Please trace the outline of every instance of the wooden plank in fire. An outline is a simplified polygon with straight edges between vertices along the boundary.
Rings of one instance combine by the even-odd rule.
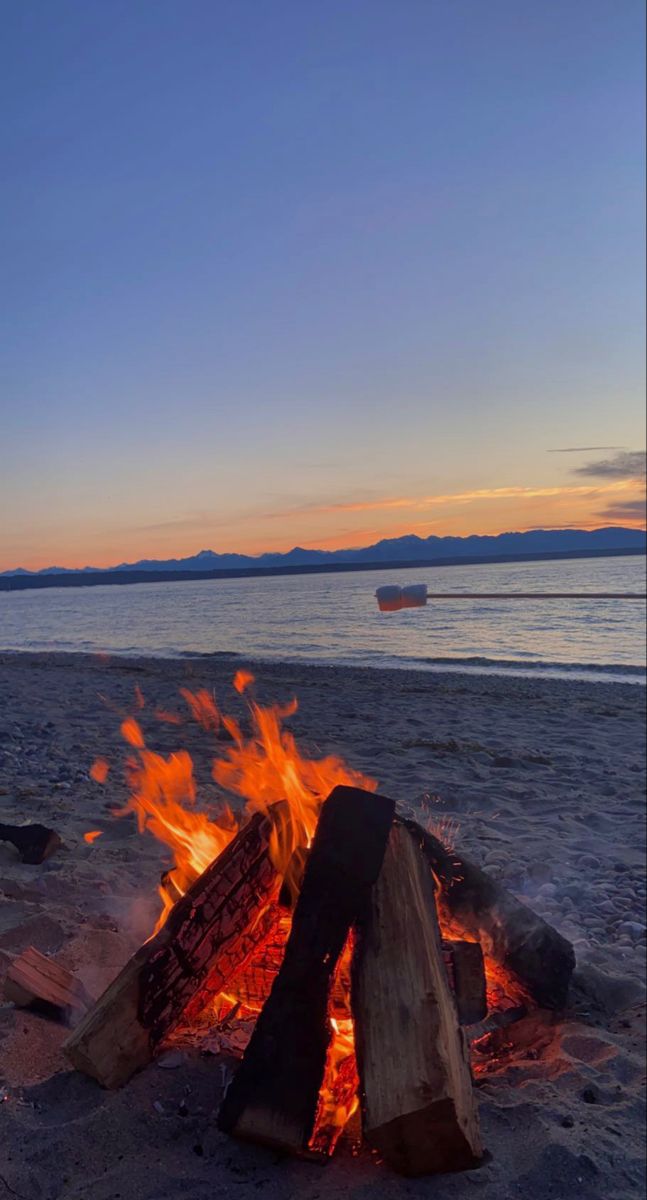
[[[446,969],[436,911],[432,874],[410,830],[397,822],[392,827],[380,875],[371,892],[370,908],[359,927],[353,963],[352,1003],[364,1136],[394,1170],[409,1176],[473,1167],[482,1153],[477,1109],[472,1085],[467,1046]]]

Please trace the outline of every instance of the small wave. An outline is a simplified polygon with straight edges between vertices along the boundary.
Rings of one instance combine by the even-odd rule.
[[[620,677],[643,682],[647,680],[647,666],[636,664],[594,663],[570,661],[565,662],[542,660],[529,661],[525,659],[500,659],[481,656],[431,656],[422,658],[406,660],[410,663],[414,661],[433,667],[452,669],[468,669],[475,671],[538,673],[572,675],[596,675]]]
[[[241,652],[219,650],[209,651],[169,649],[167,654],[164,657],[211,659],[215,658],[234,659],[242,657]]]

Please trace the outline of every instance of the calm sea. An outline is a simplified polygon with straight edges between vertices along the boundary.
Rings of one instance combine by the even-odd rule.
[[[430,591],[645,591],[645,559],[631,557],[403,570],[133,585],[0,593],[0,649],[8,650],[100,651],[120,654],[181,655],[238,654],[243,658],[293,660],[377,667],[422,667],[435,670],[506,671],[594,676],[645,682],[645,606],[637,601],[542,601],[506,603],[502,601],[439,601],[421,609],[380,615],[374,597],[375,587],[386,582],[426,582]]]

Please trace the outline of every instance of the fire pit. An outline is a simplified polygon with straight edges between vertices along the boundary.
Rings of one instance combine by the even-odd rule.
[[[218,824],[191,808],[195,795],[190,757],[183,751],[167,759],[147,749],[138,722],[129,717],[121,727],[134,752],[128,764],[132,795],[127,809],[176,849],[176,867],[162,880],[163,912],[153,937],[143,945],[73,1031],[65,1047],[70,1062],[108,1087],[120,1086],[159,1052],[171,1035],[217,1028],[235,1035],[242,1060],[222,1102],[218,1124],[226,1132],[308,1157],[328,1159],[347,1121],[359,1105],[363,1138],[396,1170],[411,1175],[470,1167],[483,1155],[465,1031],[502,1009],[563,1008],[575,959],[569,943],[474,864],[403,814],[367,780],[336,759],[305,760],[280,722],[295,707],[266,709],[251,701],[252,736],[245,737],[236,721],[222,716],[207,692],[189,699],[192,712],[208,729],[230,738],[212,773],[219,783],[248,799],[247,819],[238,824],[229,813]],[[252,677],[236,678],[242,692]]]

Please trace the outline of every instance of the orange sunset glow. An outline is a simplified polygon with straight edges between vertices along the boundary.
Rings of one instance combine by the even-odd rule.
[[[433,494],[368,496],[364,499],[314,501],[300,507],[296,504],[273,511],[234,509],[225,523],[207,513],[195,513],[159,528],[109,530],[93,534],[82,517],[76,517],[69,530],[61,529],[55,551],[42,547],[22,556],[21,565],[34,571],[51,565],[55,554],[56,565],[108,567],[142,558],[181,558],[207,546],[220,552],[237,552],[249,555],[288,551],[293,545],[331,550],[369,545],[383,538],[395,538],[408,534],[445,536],[492,535],[513,530],[573,527],[592,529],[615,524],[644,529],[644,481],[636,477],[596,485],[567,483],[553,486],[512,485]],[[16,550],[6,550],[2,570],[15,565]]]

